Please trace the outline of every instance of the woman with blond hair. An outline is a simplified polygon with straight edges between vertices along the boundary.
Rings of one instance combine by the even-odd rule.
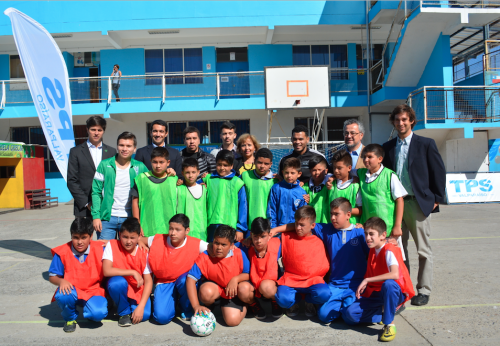
[[[237,151],[242,156],[234,161],[234,169],[240,176],[243,172],[255,169],[254,159],[254,155],[256,151],[260,149],[261,146],[254,135],[246,133],[240,136],[237,142]]]

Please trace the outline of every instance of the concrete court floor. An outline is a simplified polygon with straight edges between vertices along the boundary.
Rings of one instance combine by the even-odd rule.
[[[70,240],[69,227],[72,221],[72,206],[60,205],[54,209],[31,211],[21,211],[0,216],[0,345],[32,344],[47,345],[96,345],[135,344],[162,345],[217,344],[250,345],[266,344],[285,345],[377,344],[377,334],[382,326],[374,325],[350,328],[340,320],[327,326],[319,324],[317,319],[308,320],[303,316],[295,321],[285,316],[273,323],[269,319],[263,322],[248,316],[239,327],[231,328],[218,324],[214,334],[206,338],[195,337],[191,332],[188,324],[176,319],[166,327],[147,322],[127,328],[119,328],[111,316],[101,324],[87,322],[81,317],[76,333],[66,335],[62,330],[62,320],[59,309],[55,303],[49,303],[56,287],[48,282],[48,270],[51,257],[49,249]],[[435,254],[434,289],[429,305],[424,307],[414,307],[408,304],[406,311],[396,318],[398,334],[392,345],[500,345],[500,250],[500,236],[497,225],[500,220],[498,204],[442,206],[442,212],[432,216],[432,244]],[[416,251],[412,244],[410,254],[412,262],[412,279],[416,280]]]

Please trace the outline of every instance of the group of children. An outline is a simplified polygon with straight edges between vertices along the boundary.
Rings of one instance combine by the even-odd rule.
[[[305,299],[305,314],[309,317],[317,315],[322,322],[329,323],[341,316],[349,324],[369,322],[385,324],[380,340],[391,341],[395,336],[394,316],[414,294],[410,278],[397,243],[401,230],[405,191],[395,174],[381,164],[384,154],[381,146],[372,143],[364,148],[361,156],[366,167],[357,171],[359,179],[350,177],[352,162],[350,154],[343,150],[334,154],[330,174],[327,160],[319,155],[308,162],[312,178],[302,187],[298,180],[301,175],[301,162],[296,158],[289,158],[283,164],[283,178],[271,173],[273,154],[265,147],[255,152],[255,170],[244,172],[239,178],[233,169],[234,153],[221,149],[216,156],[216,171],[200,179],[197,159],[184,159],[182,166],[182,184],[168,172],[169,154],[165,148],[155,147],[151,155],[152,171],[136,174],[131,192],[133,217],[126,218],[120,226],[118,240],[91,241],[96,223],[84,218],[76,218],[71,227],[71,241],[52,250],[54,256],[50,269],[50,281],[59,287],[54,297],[61,309],[65,322],[64,331],[71,332],[76,329],[77,305],[82,305],[84,317],[98,322],[107,315],[106,290],[116,305],[120,326],[128,326],[149,319],[151,315],[158,324],[168,324],[176,315],[188,321],[194,314],[211,310],[216,302],[220,303],[223,319],[228,326],[237,326],[244,319],[248,307],[259,320],[267,317],[261,303],[270,300],[274,319],[282,317],[284,309],[289,318],[298,315],[300,301]]]

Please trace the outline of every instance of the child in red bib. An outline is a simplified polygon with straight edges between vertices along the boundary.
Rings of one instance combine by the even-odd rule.
[[[366,274],[364,279],[359,286],[356,293],[358,299],[343,312],[343,319],[347,324],[368,323],[378,323],[382,321],[385,325],[379,341],[392,341],[396,335],[396,328],[394,324],[394,317],[397,312],[401,312],[404,308],[404,303],[409,300],[415,295],[409,273],[403,261],[400,248],[386,241],[386,223],[379,217],[370,217],[364,225],[366,242],[370,249]]]
[[[329,262],[326,253],[324,243],[316,236],[312,234],[312,230],[315,226],[316,214],[313,206],[303,206],[296,211],[295,216],[295,226],[296,232],[288,232],[282,233],[282,261],[285,273],[278,281],[278,288],[275,297],[278,304],[283,308],[287,309],[286,314],[290,317],[295,317],[298,313],[300,298],[305,294],[306,306],[306,316],[311,317],[317,314],[314,304],[323,304],[327,302],[331,296],[331,292],[328,286],[324,281],[324,277],[329,270]]]
[[[49,270],[49,281],[54,285],[59,286],[53,298],[62,310],[62,315],[65,321],[63,331],[68,332],[74,332],[76,328],[78,313],[76,309],[76,305],[84,306],[83,315],[87,319],[99,322],[107,316],[107,301],[105,297],[105,291],[102,285],[103,278],[101,261],[105,242],[97,241],[92,241],[93,229],[92,221],[85,218],[76,218],[73,222],[70,229],[72,241],[51,250],[53,257]]]
[[[105,248],[102,259],[103,261],[103,273],[105,277],[109,277],[107,284],[108,291],[111,297],[117,306],[118,315],[120,316],[118,323],[119,327],[127,327],[149,319],[151,312],[151,304],[150,299],[153,283],[150,270],[147,264],[147,252],[139,248],[138,243],[141,231],[139,221],[135,218],[131,217],[126,219],[122,224],[119,233],[119,240],[110,240]]]
[[[206,250],[208,243],[199,239],[188,236],[190,221],[186,215],[182,214],[176,214],[169,221],[169,227],[168,234],[157,234],[151,237],[141,239],[144,245],[148,244],[149,248],[148,263],[151,271],[155,277],[155,282],[156,286],[154,291],[153,310],[153,316],[159,324],[168,324],[176,316],[176,304],[180,307],[180,314],[182,319],[189,321],[193,314],[186,290],[186,281],[187,273],[191,268],[200,254]]]
[[[270,220],[258,217],[253,220],[251,227],[251,236],[248,240],[249,249],[246,245],[247,239],[244,245],[240,247],[248,256],[250,263],[250,282],[242,282],[239,287],[239,297],[244,303],[248,304],[257,319],[263,320],[267,317],[265,311],[261,305],[260,298],[271,300],[272,310],[272,317],[279,318],[283,315],[283,311],[274,298],[277,291],[278,272],[279,268],[278,261],[281,256],[281,242],[279,238],[273,238],[270,236],[271,226]]]
[[[245,316],[247,309],[238,297],[241,283],[249,280],[250,265],[246,255],[238,248],[234,246],[236,235],[236,230],[230,226],[224,225],[219,225],[214,233],[214,238],[213,242],[209,244],[207,250],[200,255],[189,272],[186,282],[187,292],[195,314],[202,313],[208,313],[211,311],[205,306],[212,306],[216,300],[221,299],[221,307],[222,313],[225,323],[229,326],[235,326],[239,325]],[[198,291],[196,285],[203,278]]]

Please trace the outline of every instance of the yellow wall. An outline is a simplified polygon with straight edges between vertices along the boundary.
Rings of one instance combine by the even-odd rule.
[[[22,159],[14,158],[0,158],[0,166],[16,166],[16,178],[2,179],[0,177],[0,208],[24,208],[24,191],[23,170]]]

